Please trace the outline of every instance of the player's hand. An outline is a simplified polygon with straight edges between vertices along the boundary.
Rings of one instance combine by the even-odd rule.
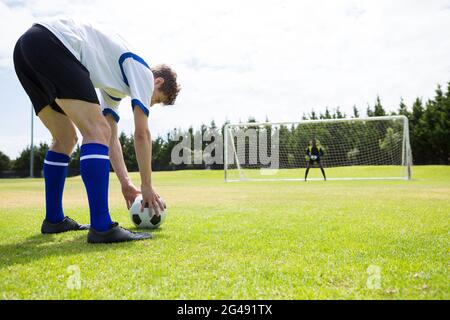
[[[153,208],[154,211],[157,217],[160,215],[160,211],[164,210],[164,205],[160,199],[160,196],[156,192],[151,185],[142,185],[141,188],[142,196],[143,198],[141,208],[141,212],[143,212],[146,205]]]
[[[136,188],[132,182],[129,182],[129,183],[122,185],[122,193],[126,202],[127,208],[130,209],[133,203],[137,196],[141,194],[141,191],[137,188]]]

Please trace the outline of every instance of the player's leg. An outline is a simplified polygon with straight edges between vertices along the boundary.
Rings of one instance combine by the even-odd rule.
[[[305,174],[305,181],[307,181],[307,177],[309,172],[310,166],[310,161],[307,161],[306,169]]]
[[[55,111],[51,106],[46,106],[39,112],[38,116],[43,123],[50,132],[52,136],[52,144],[50,148],[51,151],[63,154],[70,156],[78,140],[75,127],[72,121],[64,114],[60,112]]]
[[[77,137],[74,125],[67,116],[54,110],[49,106],[45,106],[37,115],[50,132],[53,138],[53,143],[45,157],[43,169],[44,173],[45,185],[46,217],[42,225],[41,233],[57,233],[74,230],[86,230],[89,226],[81,225],[64,215],[62,200],[66,176],[68,171],[68,167],[70,160],[70,156],[77,141]]]
[[[320,168],[325,181],[326,181],[326,177],[324,169],[320,161],[318,161],[318,164]]]
[[[70,155],[76,143],[77,136],[72,122],[64,115],[53,110],[50,106],[45,106],[37,115],[50,132],[53,138],[53,143],[50,149],[46,154],[43,167],[45,182],[46,208],[46,221],[53,223],[61,222],[64,218],[62,203],[62,199],[64,187],[65,179],[67,175],[68,167],[70,160]]]
[[[117,223],[112,223],[109,212],[108,203],[109,176],[110,166],[108,154],[111,131],[110,127],[102,113],[98,104],[72,99],[56,99],[57,103],[74,123],[80,131],[83,137],[83,143],[81,147],[80,158],[80,172],[87,192],[90,210],[91,222],[91,227],[88,237],[88,242],[102,243],[109,242],[117,242],[133,240],[138,240],[150,238],[150,234],[144,233],[134,233],[119,227]]]
[[[92,103],[79,100],[65,99],[56,99],[58,104],[81,132],[83,139],[80,154],[80,172],[87,191],[90,209],[91,219],[91,227],[98,231],[105,231],[109,229],[112,223],[109,213],[108,204],[109,173],[110,165],[108,155],[108,148],[110,136],[110,128],[100,110],[99,105]]]

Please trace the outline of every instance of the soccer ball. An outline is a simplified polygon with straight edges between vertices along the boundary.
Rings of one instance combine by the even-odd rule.
[[[311,160],[316,160],[317,158],[317,156],[315,155],[311,155]]]
[[[137,228],[154,229],[158,228],[164,221],[166,217],[167,213],[167,209],[165,208],[162,212],[160,209],[160,216],[155,216],[153,208],[149,207],[145,207],[143,212],[140,211],[142,199],[142,197],[140,194],[135,200],[130,209],[129,214],[130,212],[130,217],[133,223]],[[163,203],[164,207],[166,207],[165,202],[161,197],[161,202]]]

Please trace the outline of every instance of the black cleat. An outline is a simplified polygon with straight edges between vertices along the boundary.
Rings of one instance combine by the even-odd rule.
[[[141,240],[152,238],[152,235],[149,233],[137,232],[133,232],[122,227],[116,222],[111,225],[110,229],[103,232],[99,232],[92,228],[90,228],[87,238],[87,243],[110,243],[130,241]]]
[[[81,225],[72,219],[67,216],[60,222],[56,223],[52,223],[46,220],[44,220],[42,225],[41,228],[41,233],[44,234],[54,234],[61,233],[69,231],[74,231],[87,230],[89,229],[89,225]]]

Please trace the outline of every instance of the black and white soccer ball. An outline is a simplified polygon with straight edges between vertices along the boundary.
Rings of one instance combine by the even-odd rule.
[[[315,155],[311,155],[311,160],[317,160],[317,156]]]
[[[129,211],[131,219],[134,225],[138,228],[151,229],[155,229],[159,227],[163,223],[166,218],[167,214],[167,209],[164,200],[160,198],[165,208],[164,210],[160,210],[160,215],[156,216],[152,207],[145,207],[142,213],[140,210],[142,199],[142,197],[140,194],[135,200],[131,207]]]

